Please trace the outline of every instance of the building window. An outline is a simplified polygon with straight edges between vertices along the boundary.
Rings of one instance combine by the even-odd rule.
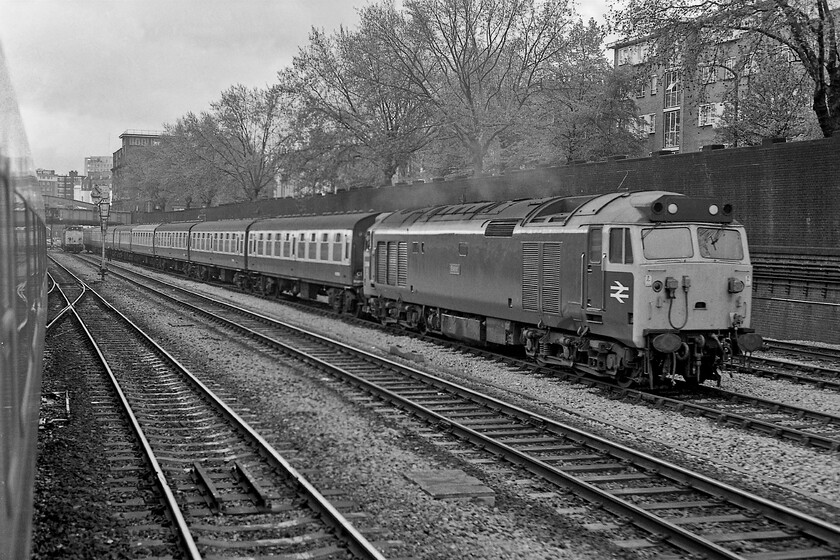
[[[655,96],[658,90],[658,76],[655,74],[653,74],[650,79],[650,94],[651,96]]]
[[[699,105],[698,110],[698,127],[709,126],[718,126],[723,113],[724,107],[723,103],[708,103]]]
[[[680,83],[680,71],[675,70],[665,72],[663,82],[664,80],[664,108],[666,109],[678,107],[680,103],[681,84]]]
[[[728,57],[724,62],[721,69],[721,78],[724,80],[729,80],[734,79],[736,71],[736,61],[734,57]]]
[[[635,98],[644,98],[646,94],[646,80],[640,80],[636,85]]]
[[[664,140],[663,147],[666,149],[679,148],[680,124],[680,110],[666,111],[663,116],[664,124],[663,132],[664,134]]]
[[[644,121],[642,129],[643,134],[648,135],[655,134],[656,128],[656,113],[651,113],[640,116]]]
[[[700,65],[699,68],[699,73],[700,83],[703,85],[707,85],[716,82],[716,70],[714,66],[708,65]]]

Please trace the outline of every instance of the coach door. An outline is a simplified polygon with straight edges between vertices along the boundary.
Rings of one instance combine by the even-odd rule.
[[[590,309],[595,309],[602,310],[604,305],[603,251],[602,236],[602,228],[599,226],[589,228],[586,261],[586,307]]]

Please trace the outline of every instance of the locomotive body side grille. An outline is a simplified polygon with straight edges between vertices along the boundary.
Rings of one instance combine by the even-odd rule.
[[[539,283],[540,261],[540,250],[539,243],[531,242],[522,242],[522,249],[523,258],[522,265],[522,309],[528,311],[539,311]]]
[[[395,285],[397,277],[397,242],[391,241],[387,243],[387,285]]]
[[[387,257],[387,244],[384,242],[377,242],[376,263],[377,266],[376,271],[376,283],[387,283],[387,266],[388,262]]]
[[[555,314],[560,314],[561,310],[561,282],[560,275],[561,243],[542,243],[542,257],[541,262],[542,268],[541,272],[542,286],[541,294],[542,298],[542,311]]]
[[[408,255],[407,246],[407,242],[399,242],[398,245],[397,270],[397,274],[396,278],[397,282],[397,286],[406,286],[407,282]]]
[[[376,282],[394,286],[407,286],[408,253],[408,246],[407,242],[402,242],[390,241],[388,242],[378,242],[376,253]]]

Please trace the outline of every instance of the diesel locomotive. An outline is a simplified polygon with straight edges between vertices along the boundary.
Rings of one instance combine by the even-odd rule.
[[[80,226],[68,226],[65,230],[62,237],[62,248],[65,252],[80,253],[84,250],[83,237],[83,228]]]
[[[658,387],[681,379],[695,384],[720,379],[720,368],[730,356],[759,349],[763,340],[750,327],[752,273],[745,229],[733,220],[731,205],[658,190],[585,196],[470,203],[383,213],[361,213],[113,227],[105,236],[106,250],[119,258],[181,272],[200,280],[216,279],[265,295],[287,293],[309,298],[325,296],[337,312],[365,313],[385,323],[479,343],[523,348],[537,362],[571,367],[577,372],[613,378],[619,384]],[[95,251],[97,232],[85,243]]]
[[[750,328],[752,271],[744,228],[733,221],[731,206],[658,191],[609,194],[591,197],[552,198],[444,206],[428,209],[400,211],[382,216],[369,230],[369,249],[365,272],[365,294],[370,312],[380,319],[460,339],[510,346],[523,346],[527,354],[542,363],[571,367],[579,372],[614,378],[621,385],[659,386],[681,378],[691,383],[720,379],[720,368],[730,355],[759,349],[763,341]]]

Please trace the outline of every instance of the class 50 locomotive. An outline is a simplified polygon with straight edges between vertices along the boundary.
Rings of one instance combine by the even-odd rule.
[[[682,380],[694,383],[720,379],[721,369],[730,356],[759,349],[763,340],[750,328],[752,272],[745,229],[733,220],[731,205],[657,190],[586,197],[571,197],[457,205],[393,213],[382,217],[370,230],[365,272],[365,291],[370,312],[382,320],[475,342],[523,347],[527,354],[542,363],[571,367],[578,372],[613,378],[620,384],[656,387]]]

